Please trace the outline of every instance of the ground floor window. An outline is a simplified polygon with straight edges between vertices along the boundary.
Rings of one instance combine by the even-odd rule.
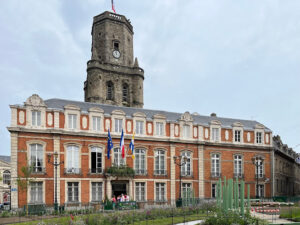
[[[31,182],[30,185],[30,202],[33,203],[42,203],[43,201],[43,182]]]
[[[217,184],[212,184],[211,187],[211,194],[212,198],[216,198],[217,194]]]
[[[102,182],[92,182],[92,201],[102,201]]]
[[[190,183],[182,183],[182,197],[189,197],[189,196],[191,197],[192,184]]]
[[[257,193],[258,197],[264,197],[264,185],[262,184],[260,184],[258,185],[256,191],[257,189]]]
[[[68,202],[79,202],[79,183],[77,182],[68,182]]]
[[[165,185],[166,187],[165,183],[156,183],[156,201],[165,201]]]
[[[136,201],[145,201],[145,183],[143,182],[136,182],[135,189],[135,193]]]

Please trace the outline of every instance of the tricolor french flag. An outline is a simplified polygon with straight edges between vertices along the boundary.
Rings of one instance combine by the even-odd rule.
[[[122,152],[122,157],[124,160],[125,156],[125,148],[124,141],[123,128],[122,130],[120,144],[120,148]]]
[[[112,6],[112,10],[115,14],[116,13],[114,5],[114,1],[112,0],[111,1]]]

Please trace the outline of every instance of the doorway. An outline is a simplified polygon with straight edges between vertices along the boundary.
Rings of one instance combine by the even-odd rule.
[[[127,186],[128,182],[122,181],[124,182],[119,181],[117,182],[112,182],[112,196],[118,197],[119,196],[122,194],[127,195]]]

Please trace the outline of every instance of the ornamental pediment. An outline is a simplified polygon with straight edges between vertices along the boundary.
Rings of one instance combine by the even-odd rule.
[[[125,116],[126,114],[124,111],[120,110],[113,110],[112,113],[112,115],[120,115]]]
[[[239,122],[236,122],[232,124],[232,127],[243,127],[244,125],[243,124]]]
[[[65,110],[80,110],[80,107],[76,105],[70,104],[66,105],[64,107]]]
[[[28,98],[27,99],[25,103],[24,102],[25,106],[40,107],[46,107],[46,105],[41,97],[40,97],[36,94],[34,94]]]
[[[185,113],[181,115],[181,120],[188,122],[192,122],[193,120],[192,116],[191,115],[187,110]]]
[[[153,119],[166,119],[166,116],[162,114],[155,114],[153,117]]]
[[[221,122],[218,120],[213,120],[209,122],[211,123],[209,124],[214,125],[221,125]]]
[[[104,110],[98,107],[91,107],[91,109],[90,107],[88,111],[91,112],[104,113]]]
[[[135,117],[141,117],[146,118],[146,115],[142,112],[137,112],[132,115]]]
[[[256,124],[254,128],[257,129],[264,129],[265,127],[261,124]]]

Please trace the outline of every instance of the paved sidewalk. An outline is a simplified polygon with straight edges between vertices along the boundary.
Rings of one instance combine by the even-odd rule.
[[[200,223],[204,221],[202,220],[197,220],[195,221],[191,221],[183,223],[175,224],[178,225],[195,225]]]
[[[274,224],[286,224],[291,223],[291,224],[295,222],[290,221],[285,219],[279,218],[279,215],[271,215],[260,213],[255,212],[251,212],[251,215],[258,218],[266,220],[271,223]]]

